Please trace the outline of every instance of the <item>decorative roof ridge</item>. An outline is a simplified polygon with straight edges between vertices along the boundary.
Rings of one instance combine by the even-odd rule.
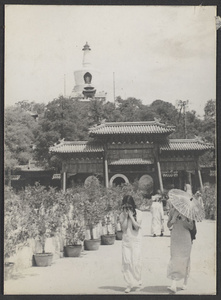
[[[57,145],[63,144],[61,145],[68,144],[86,144],[90,142],[88,141],[82,141],[76,140],[78,141],[62,141],[62,143],[58,144]]]
[[[112,126],[121,126],[144,125],[158,125],[164,127],[176,127],[172,125],[167,125],[158,121],[154,120],[155,121],[146,121],[124,122],[105,122],[94,126],[89,128],[89,130],[105,127]]]
[[[77,145],[75,146],[79,145],[83,145],[87,146],[88,144],[88,146],[92,145],[96,145],[98,146],[102,144],[98,141],[81,141],[77,140],[79,141],[62,141],[59,143],[49,147],[51,149],[55,147],[61,147],[67,145],[74,145],[72,146]]]
[[[194,138],[190,139],[168,139],[168,142],[184,142],[182,143],[189,142],[198,142],[204,144],[213,145],[212,143],[208,143],[199,138]]]
[[[68,141],[64,142],[64,140],[62,143],[49,147],[49,152],[66,153],[85,152],[103,152],[103,148],[102,143],[100,143],[96,141]]]

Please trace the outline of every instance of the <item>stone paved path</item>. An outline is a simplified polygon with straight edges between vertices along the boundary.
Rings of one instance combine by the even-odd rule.
[[[124,294],[125,284],[121,270],[121,241],[116,240],[113,246],[100,246],[99,251],[83,251],[81,257],[77,258],[62,258],[55,261],[52,266],[43,268],[33,267],[23,270],[19,273],[14,275],[12,279],[5,281],[4,288],[4,294],[13,294],[17,295],[24,294],[67,294],[71,295],[76,294]],[[159,237],[153,238],[150,234],[150,230],[151,216],[149,212],[143,212],[143,226],[142,230],[143,236],[142,254],[143,266],[142,275],[143,285],[140,291],[133,290],[130,294],[169,294],[167,287],[171,282],[166,276],[167,265],[169,260],[170,248],[170,233],[167,228],[164,237]],[[216,248],[215,243],[216,237],[215,233],[216,225],[214,221],[205,220],[197,225],[197,238],[193,244],[191,259],[191,270],[188,287],[188,290],[182,291],[179,287],[183,282],[178,282],[178,289],[177,294],[216,294],[216,289],[215,252]]]

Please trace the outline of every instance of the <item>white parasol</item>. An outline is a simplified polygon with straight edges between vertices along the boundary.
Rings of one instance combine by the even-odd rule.
[[[192,220],[199,221],[203,221],[201,220],[205,217],[204,210],[196,198],[195,198],[186,192],[183,191],[178,189],[173,189],[168,192],[169,199],[171,203],[178,212],[184,216]]]

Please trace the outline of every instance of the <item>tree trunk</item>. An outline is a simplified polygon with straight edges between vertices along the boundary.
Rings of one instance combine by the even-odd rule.
[[[90,234],[92,241],[94,239],[93,232],[93,226],[91,224],[90,229]]]

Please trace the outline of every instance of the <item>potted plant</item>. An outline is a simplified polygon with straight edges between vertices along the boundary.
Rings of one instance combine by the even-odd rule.
[[[90,182],[88,183],[87,187],[85,187],[81,194],[82,202],[84,205],[84,217],[86,228],[87,230],[88,228],[90,238],[84,240],[84,249],[87,250],[98,250],[100,243],[100,236],[95,236],[95,231],[96,227],[100,222],[103,218],[104,214],[104,204],[102,200],[103,190],[99,183],[98,182],[96,176],[95,179],[91,178]]]
[[[115,218],[113,209],[114,205],[113,196],[115,196],[110,188],[109,191],[107,188],[105,195],[102,200],[105,206],[104,209],[104,216],[102,224],[103,226],[103,233],[101,236],[101,244],[104,245],[110,245],[114,244],[116,236],[115,233]]]
[[[15,254],[18,247],[26,242],[28,238],[28,230],[27,232],[28,225],[27,221],[28,209],[23,201],[21,201],[20,197],[14,193],[11,188],[6,187],[4,196],[4,279],[6,280],[11,277],[14,270],[14,266],[13,255]]]
[[[79,193],[75,191],[71,191],[71,197],[69,197],[70,202],[66,203],[66,205],[67,210],[66,211],[64,225],[65,223],[65,240],[66,246],[64,247],[66,256],[71,257],[76,257],[80,256],[82,249],[82,244],[85,238],[85,229],[83,217],[83,202],[82,204],[80,200],[81,200],[80,195]]]
[[[113,214],[114,220],[114,224],[113,226],[115,230],[115,234],[116,240],[122,240],[122,235],[123,233],[121,229],[121,224],[120,226],[119,218],[121,211],[122,194],[122,187],[116,186],[118,187],[112,187],[107,190],[108,203],[110,203],[112,208],[111,210]]]
[[[116,228],[115,226],[116,230],[115,232],[116,234],[116,239],[118,240],[122,240],[123,232],[121,228],[120,222],[119,220],[119,216],[117,213],[116,218]]]
[[[29,220],[29,229],[30,237],[37,239],[40,243],[42,251],[34,254],[34,261],[36,265],[42,267],[49,266],[52,264],[53,254],[52,252],[46,252],[45,249],[46,239],[55,236],[58,227],[60,223],[59,207],[56,203],[56,192],[54,188],[50,188],[49,190],[37,183],[34,187],[28,187],[24,192],[24,196],[25,200],[29,202],[30,207]]]
[[[115,231],[114,227],[115,228],[113,220],[114,217],[112,213],[110,211],[104,218],[103,223],[102,225],[106,227],[106,234],[102,234],[101,237],[101,244],[104,245],[110,245],[114,244],[116,236],[113,232]]]
[[[65,253],[67,257],[79,257],[81,253],[82,249],[82,242],[84,241],[85,235],[84,226],[78,221],[80,220],[71,220],[68,225],[66,229],[66,240]]]

